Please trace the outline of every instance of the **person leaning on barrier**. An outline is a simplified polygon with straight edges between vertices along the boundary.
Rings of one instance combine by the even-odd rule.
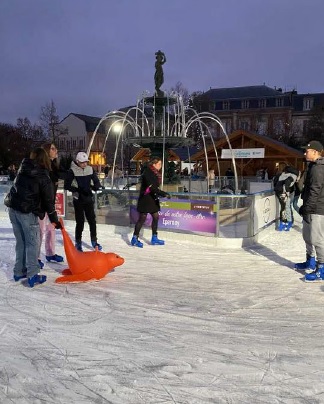
[[[277,231],[289,231],[293,224],[293,217],[292,206],[294,191],[295,184],[298,180],[300,176],[300,172],[295,168],[291,166],[286,166],[282,173],[278,173],[275,177],[273,181],[275,194],[278,199],[280,206],[280,222]]]

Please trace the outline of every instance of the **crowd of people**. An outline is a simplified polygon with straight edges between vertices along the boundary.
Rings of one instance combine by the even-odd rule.
[[[89,164],[89,156],[84,152],[79,152],[68,170],[61,170],[58,164],[58,151],[54,143],[46,143],[39,147],[33,149],[28,157],[23,160],[18,170],[11,165],[13,184],[5,199],[16,242],[16,255],[13,273],[16,282],[26,278],[30,287],[46,282],[46,276],[39,274],[44,265],[40,257],[42,241],[45,237],[45,257],[48,262],[64,262],[64,257],[55,253],[56,231],[62,227],[55,209],[55,201],[59,178],[64,180],[64,189],[72,192],[73,204],[75,216],[75,248],[83,253],[82,236],[86,219],[89,225],[90,235],[92,247],[97,250],[103,250],[98,242],[93,192],[103,188],[96,173]],[[294,210],[303,217],[303,229],[302,233],[305,244],[306,256],[305,261],[295,264],[295,270],[305,273],[305,281],[324,280],[324,159],[322,155],[324,147],[319,141],[313,140],[305,146],[306,169],[302,172],[294,167],[288,165],[273,178],[274,191],[280,205],[280,218],[277,231],[290,231],[294,223]],[[164,240],[158,238],[158,226],[160,206],[160,198],[171,198],[170,194],[160,189],[162,161],[160,157],[153,157],[143,168],[141,175],[141,184],[137,206],[138,217],[130,244],[135,247],[143,248],[143,243],[139,239],[141,230],[150,213],[151,218],[151,245],[164,245]],[[209,170],[207,177],[210,191],[215,178],[214,170]],[[119,169],[117,167],[106,172],[107,178],[112,171],[111,178],[116,174],[116,178],[120,177]],[[234,174],[230,168],[226,172],[226,178],[231,179]]]

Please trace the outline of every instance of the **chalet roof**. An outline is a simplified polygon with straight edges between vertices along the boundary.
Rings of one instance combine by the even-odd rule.
[[[206,96],[213,100],[227,100],[232,99],[251,98],[274,97],[282,96],[283,95],[282,91],[276,90],[265,85],[260,85],[256,86],[233,87],[229,88],[219,88],[211,89],[200,96],[202,97]]]
[[[262,146],[274,149],[278,151],[278,154],[284,154],[288,156],[293,157],[300,159],[303,159],[303,152],[293,148],[279,141],[273,139],[267,136],[261,135],[254,133],[246,131],[240,130],[236,130],[229,135],[229,140],[231,144],[244,136],[245,138],[253,140],[258,143]],[[224,137],[216,142],[215,145],[216,149],[229,148],[228,143],[226,137]],[[198,160],[205,159],[205,153],[203,149],[192,156],[192,160]],[[211,152],[214,153],[214,149],[211,145],[207,150],[207,154]]]

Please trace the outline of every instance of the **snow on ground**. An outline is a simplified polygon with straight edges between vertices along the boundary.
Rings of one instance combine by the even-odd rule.
[[[98,225],[98,238],[106,251],[113,251],[125,258],[125,263],[99,282],[59,285],[53,282],[66,265],[50,263],[42,270],[48,277],[48,282],[31,289],[24,284],[12,282],[15,241],[7,215],[3,212],[0,216],[0,279],[2,286],[0,290],[0,403],[5,404],[72,404],[192,404],[215,403],[324,403],[324,317],[323,302],[324,283],[303,283],[300,275],[292,270],[293,263],[304,259],[304,246],[301,234],[301,222],[297,223],[291,232],[276,232],[273,225],[263,232],[261,241],[252,247],[235,249],[198,245],[180,240],[166,240],[166,246],[152,246],[145,244],[143,250],[128,246],[131,231],[126,235],[112,226]],[[61,235],[58,231],[57,252],[64,254]],[[70,235],[74,235],[74,222],[65,222]],[[89,232],[86,224],[84,238],[89,241]]]

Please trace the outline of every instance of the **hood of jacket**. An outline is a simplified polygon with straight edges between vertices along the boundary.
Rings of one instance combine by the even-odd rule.
[[[49,171],[44,168],[41,168],[35,161],[29,158],[25,158],[22,162],[20,167],[18,171],[18,174],[29,177],[34,178],[39,176],[40,172],[45,172],[47,176]]]

